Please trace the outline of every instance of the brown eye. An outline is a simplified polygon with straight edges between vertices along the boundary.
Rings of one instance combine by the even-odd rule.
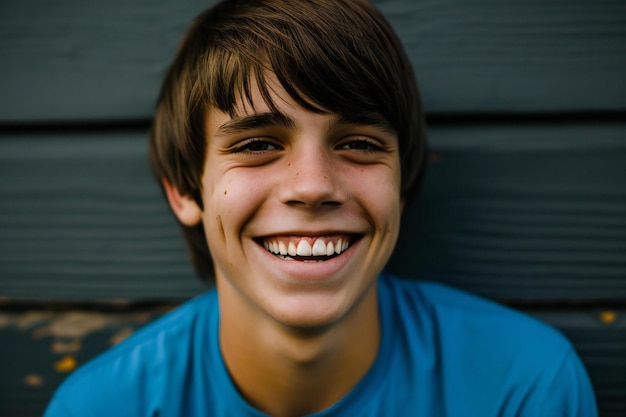
[[[382,150],[382,148],[371,139],[363,138],[359,138],[346,142],[339,147],[339,149],[350,150],[354,150],[372,152]]]
[[[258,138],[254,138],[246,141],[240,146],[235,149],[235,152],[247,152],[252,153],[268,151],[279,149],[272,142],[262,139]]]

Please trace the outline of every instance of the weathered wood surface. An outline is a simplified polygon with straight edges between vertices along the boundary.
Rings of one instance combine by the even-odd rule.
[[[30,417],[41,416],[45,407],[57,386],[75,369],[90,359],[126,338],[138,328],[162,314],[170,305],[153,308],[103,312],[95,310],[74,310],[58,311],[50,310],[0,311],[0,417]]]
[[[559,299],[581,300],[608,299],[624,302],[626,297],[626,132],[623,125],[580,125],[460,127],[433,129],[432,136],[434,151],[420,200],[403,219],[405,223],[390,269],[399,274],[441,281],[495,298],[548,300]]]
[[[0,239],[0,296],[25,299],[101,300],[106,299],[180,299],[196,293],[203,288],[193,274],[180,232],[155,181],[151,177],[147,162],[145,132],[117,133],[22,136],[0,139]]]
[[[58,311],[42,310],[15,312],[0,312],[0,417],[31,417],[40,416],[56,387],[76,368],[130,335],[138,328],[157,317],[171,306],[164,306],[116,312],[105,312],[77,310]],[[568,311],[528,311],[540,319],[557,327],[574,343],[588,371],[597,394],[601,417],[622,417],[626,412],[626,311],[581,310],[576,312]]]
[[[415,67],[427,110],[432,113],[492,112],[499,113],[555,111],[598,111],[626,109],[626,3],[621,0],[516,0],[504,2],[493,0],[423,0],[377,0],[378,6],[389,18],[408,49]],[[215,0],[169,0],[87,1],[2,0],[0,11],[0,123],[145,119],[150,117],[161,80],[176,48],[179,38],[193,17]]]
[[[390,268],[403,275],[446,282],[497,299],[548,300],[626,300],[626,124],[580,124],[576,125],[512,125],[437,127],[431,128],[432,158],[420,201],[405,214],[405,228]],[[203,288],[193,275],[179,231],[154,180],[148,174],[145,131],[90,134],[82,132],[0,136],[0,295],[12,299],[44,299],[81,301],[115,299],[148,300],[170,300],[191,296]]]

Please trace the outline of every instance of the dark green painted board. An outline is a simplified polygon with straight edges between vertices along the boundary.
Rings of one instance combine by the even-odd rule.
[[[608,298],[626,300],[626,132],[617,129],[604,135],[589,127],[579,126],[556,129],[520,128],[515,129],[487,128],[464,131],[458,129],[433,131],[433,140],[441,133],[441,146],[432,159],[421,197],[405,217],[400,241],[389,268],[398,274],[442,281],[458,287],[466,287],[490,297],[550,299],[557,298],[584,299]],[[468,146],[452,146],[463,141],[455,134],[468,139]],[[586,148],[576,139],[591,138]],[[452,133],[455,139],[446,145],[446,137]],[[566,137],[572,145],[563,147]],[[505,140],[512,140],[508,151]],[[612,147],[608,143],[612,135],[614,140]]]
[[[419,203],[407,209],[401,240],[389,268],[405,276],[441,281],[495,298],[533,300],[626,300],[626,124],[580,125],[507,125],[431,129],[432,160]],[[106,299],[167,300],[191,296],[204,288],[194,279],[177,226],[148,170],[145,154],[145,132],[93,133],[0,136],[0,296],[13,299],[100,300]]]
[[[146,133],[122,133],[112,134],[76,134],[5,138],[0,139],[0,217],[0,295],[13,298],[64,299],[179,299],[198,292],[203,288],[193,275],[180,233],[156,183],[149,173],[146,154]]]
[[[56,312],[43,310],[18,312],[0,312],[0,396],[0,416],[23,417],[40,416],[54,390],[71,371],[73,365],[81,365],[142,325],[160,314],[162,310],[154,308],[120,312],[74,311]],[[576,312],[560,311],[530,312],[540,319],[557,327],[573,342],[589,373],[597,396],[601,417],[622,417],[626,412],[626,311],[614,311],[615,320],[610,323],[602,322],[600,311],[585,310]]]
[[[626,4],[621,0],[516,0],[504,2],[493,0],[423,0],[377,0],[378,6],[390,19],[406,46],[416,69],[427,110],[432,113],[469,112],[511,113],[517,112],[626,110]],[[187,0],[79,1],[52,2],[41,0],[3,0],[0,7],[0,122],[120,120],[150,117],[162,77],[173,55],[179,38],[194,15],[214,1]]]

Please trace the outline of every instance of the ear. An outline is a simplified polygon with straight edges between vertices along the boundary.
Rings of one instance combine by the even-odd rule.
[[[181,194],[179,190],[166,179],[162,179],[162,183],[170,206],[172,210],[181,223],[186,226],[195,226],[201,222],[202,218],[202,211],[194,199],[187,195]]]

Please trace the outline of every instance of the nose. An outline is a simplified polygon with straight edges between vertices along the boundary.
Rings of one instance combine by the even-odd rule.
[[[316,208],[324,206],[335,206],[343,204],[346,198],[346,194],[342,182],[338,164],[334,161],[331,150],[327,150],[322,146],[307,146],[297,150],[293,150],[287,161],[280,192],[280,198],[283,203]]]

